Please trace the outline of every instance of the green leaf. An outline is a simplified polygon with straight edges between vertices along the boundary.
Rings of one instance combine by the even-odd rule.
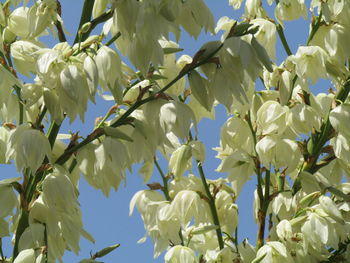
[[[268,54],[267,53],[264,47],[253,37],[251,41],[252,46],[256,52],[258,58],[265,67],[269,72],[273,72],[272,64]]]
[[[104,127],[105,134],[108,136],[109,136],[120,139],[131,142],[133,142],[133,139],[123,132],[121,131],[117,128],[115,128],[107,126],[108,127]]]

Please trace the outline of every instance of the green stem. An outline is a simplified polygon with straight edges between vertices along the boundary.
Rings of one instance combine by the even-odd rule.
[[[90,32],[82,34],[80,34],[80,30],[83,25],[91,20],[92,12],[95,0],[85,0],[84,3],[80,20],[79,26],[75,37],[74,44],[78,43],[79,39],[79,37],[80,35],[83,42],[88,36]]]
[[[181,244],[183,247],[184,245],[184,241],[182,233],[182,229],[181,226],[178,233],[180,238]]]
[[[171,199],[169,195],[168,185],[168,181],[158,162],[155,156],[154,159],[154,163],[158,171],[162,178],[163,182],[163,186],[162,190],[165,196],[167,201],[171,201]]]
[[[197,161],[197,165],[198,169],[201,179],[203,185],[207,196],[208,197],[209,205],[211,212],[214,224],[219,227],[216,230],[217,238],[220,250],[224,248],[224,243],[221,229],[219,219],[217,212],[215,203],[215,199],[211,193],[204,173],[202,165],[200,161]]]
[[[15,85],[12,87],[14,87],[16,94],[18,98],[19,104],[19,125],[23,124],[24,115],[24,111],[23,102],[21,94],[21,88],[19,86]]]
[[[75,168],[77,164],[77,160],[78,159],[74,158],[71,163],[68,169],[69,173],[72,173]]]
[[[52,121],[48,131],[47,136],[51,146],[52,149],[53,147],[55,142],[61,126],[61,124],[58,124],[54,121]]]
[[[104,45],[109,46],[115,42],[113,41],[116,41],[121,35],[121,33],[119,32],[117,33]]]
[[[266,219],[267,211],[270,201],[270,194],[269,196],[270,188],[270,170],[266,170],[265,177],[265,191],[263,201],[263,203],[258,212],[258,219],[259,223],[258,230],[257,241],[256,243],[257,249],[260,249],[264,244],[265,231]]]
[[[29,212],[22,208],[20,217],[16,231],[15,238],[15,242],[13,251],[12,260],[14,260],[17,256],[19,252],[19,246],[18,248],[20,238],[24,232],[27,227],[29,226],[28,220]]]
[[[108,20],[113,17],[114,11],[112,10],[110,10],[97,17],[91,21],[91,25],[89,29],[86,33],[82,35],[83,39],[82,41],[84,41],[90,34],[95,27],[100,24],[107,21]]]
[[[48,107],[44,106],[43,109],[37,119],[35,125],[38,129],[41,124],[46,114],[48,109],[46,108]]]
[[[283,46],[288,56],[292,55],[292,52],[286,39],[286,37],[284,33],[284,31],[281,25],[277,23],[276,28],[277,31]]]
[[[321,10],[316,22],[312,27],[310,34],[307,40],[307,45],[309,45],[319,28],[321,23],[322,14],[322,10]]]

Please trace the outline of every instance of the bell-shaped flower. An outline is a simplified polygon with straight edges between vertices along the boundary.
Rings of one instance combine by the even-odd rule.
[[[282,0],[280,1],[279,1],[275,9],[275,15],[279,23],[283,24],[283,21],[289,21],[297,19],[301,16],[305,19],[307,19],[307,9],[304,3],[304,0]]]
[[[246,18],[250,19],[258,17],[258,18],[267,16],[267,14],[262,5],[262,1],[260,0],[247,0],[245,4],[245,14],[244,14]]]
[[[125,177],[125,171],[130,165],[131,161],[125,145],[117,139],[112,138],[111,136],[107,136],[102,143],[95,149],[96,161],[94,165],[94,171],[96,175],[98,174],[99,187],[107,197],[112,186],[116,190],[117,190],[121,182]]]
[[[16,41],[11,44],[11,53],[16,70],[22,74],[28,77],[30,76],[30,73],[35,73],[36,71],[36,60],[34,55],[33,54],[40,49],[45,47],[41,42],[34,40],[18,40],[20,41]]]
[[[317,250],[328,243],[330,235],[329,232],[330,223],[323,217],[319,215],[316,213],[310,213],[308,217],[308,220],[302,225],[301,230],[305,237],[308,244],[312,246],[313,248]]]
[[[195,117],[193,111],[185,104],[180,102],[174,101],[166,103],[161,106],[160,111],[159,117],[160,123],[164,131],[169,132],[173,132],[177,137],[184,138],[188,137],[189,131],[193,122],[195,125]]]
[[[173,208],[173,215],[178,218],[182,226],[186,226],[191,221],[193,217],[196,225],[201,222],[205,222],[208,216],[209,211],[208,210],[209,208],[206,202],[200,197],[198,193],[188,190],[184,190],[177,193],[177,194],[171,204]]]
[[[348,104],[343,103],[336,107],[330,112],[329,117],[330,122],[335,130],[347,138],[350,139],[350,126],[349,122],[350,116],[350,105]]]
[[[177,193],[178,193],[184,189],[190,190],[196,192],[200,192],[204,193],[206,191],[205,190],[202,184],[201,179],[196,176],[192,174],[187,175],[189,176],[182,176],[175,179],[177,180],[172,180],[169,184],[168,186],[169,190],[169,195],[173,200]]]
[[[276,227],[277,236],[278,236],[280,240],[287,241],[291,239],[293,235],[292,226],[290,222],[288,220],[284,219],[280,221]]]
[[[227,192],[222,190],[217,194],[215,199],[215,203],[220,224],[222,231],[231,234],[234,232],[238,224],[238,208],[236,204],[234,203],[233,196],[231,195]]]
[[[178,263],[183,262],[190,263],[194,263],[198,262],[195,252],[191,248],[179,245],[175,245],[177,246],[174,246],[168,250],[164,257],[165,262],[168,263]]]
[[[87,84],[89,88],[91,102],[95,102],[95,99],[94,99],[98,84],[99,79],[98,70],[95,60],[89,56],[87,56],[84,61],[83,65],[84,71],[86,78]]]
[[[289,110],[287,106],[283,106],[279,103],[275,101],[266,101],[259,109],[257,113],[257,123],[259,130],[262,135],[269,134],[281,134],[285,131],[287,114]]]
[[[214,18],[210,10],[203,0],[195,0],[193,1],[188,1],[184,3],[178,21],[185,30],[192,36],[196,38],[198,37],[203,27],[206,32],[214,33]]]
[[[239,260],[238,257],[238,255],[234,252],[233,252],[232,248],[228,247],[225,247],[221,250],[217,251],[211,250],[207,250],[207,252],[204,257],[207,263],[215,263],[219,262],[226,263],[235,262],[235,260]]]
[[[253,154],[254,150],[254,145],[252,132],[249,125],[246,121],[239,117],[234,116],[228,119],[222,127],[221,130],[221,139],[222,145],[225,149],[226,145],[227,145],[233,149],[239,149],[244,151],[249,154]]]
[[[96,64],[98,69],[99,81],[102,88],[107,91],[114,89],[117,84],[117,82],[121,77],[122,73],[121,68],[121,60],[117,52],[110,48],[106,46],[102,46],[97,52],[95,59]]]
[[[20,251],[20,252],[17,256],[13,262],[14,263],[36,263],[36,257],[35,250],[32,248],[28,249],[27,249]]]
[[[328,76],[326,69],[326,65],[328,58],[328,54],[321,48],[317,46],[300,46],[298,49],[296,54],[289,57],[288,60],[292,62],[295,66],[296,73],[299,78],[310,78],[313,84],[320,78],[327,78]]]
[[[258,18],[250,21],[253,25],[258,26],[258,30],[254,35],[255,37],[258,41],[266,50],[270,58],[274,59],[275,61],[276,43],[276,25],[267,19]]]
[[[85,77],[80,69],[75,65],[67,65],[60,74],[60,84],[57,90],[59,96],[61,108],[66,112],[72,123],[75,119],[77,114],[79,114],[81,120],[84,121],[84,115],[87,108],[87,102],[89,98],[90,94],[88,84]]]
[[[256,259],[252,262],[269,263],[276,263],[283,262],[290,263],[294,262],[291,256],[288,252],[284,244],[281,243],[276,241],[272,241],[268,242],[262,247],[257,251]]]
[[[261,162],[264,166],[268,168],[272,163],[276,169],[283,168],[287,168],[286,173],[291,172],[295,170],[298,166],[301,160],[301,153],[297,143],[291,140],[287,139],[282,139],[275,135],[269,135],[260,140],[256,145],[256,150]]]
[[[321,125],[321,119],[317,112],[310,106],[309,106],[305,104],[298,104],[295,106],[289,111],[287,123],[295,133],[300,134],[300,133],[307,134],[312,131],[313,127],[316,131],[320,131]]]
[[[33,173],[41,166],[46,156],[50,162],[51,158],[51,147],[49,142],[47,138],[41,131],[30,128],[29,125],[25,125],[18,126],[12,133],[9,139],[9,142],[6,154],[8,162],[12,158],[14,158],[16,163],[17,170],[19,171],[24,168],[30,168]],[[40,145],[40,147],[37,146]]]
[[[1,182],[0,180],[0,204],[1,208],[0,213],[0,218],[3,218],[13,214],[14,207],[15,208],[18,204],[18,200],[13,188],[10,183],[6,182],[6,180],[2,180]]]
[[[34,38],[42,34],[45,29],[50,26],[53,22],[57,20],[57,2],[52,0],[46,0],[35,4],[29,8],[27,7],[18,7],[10,14],[8,22],[8,29],[12,32],[18,36],[22,38]]]
[[[348,25],[341,23],[336,23],[332,22],[320,26],[314,36],[310,44],[315,46],[319,46],[328,52],[328,54],[338,62],[342,62],[349,54],[348,48],[347,48],[350,44],[350,39],[347,33],[350,29]]]
[[[338,134],[338,135],[330,140],[330,145],[333,146],[335,156],[341,160],[346,163],[350,163],[350,146],[349,137],[345,136],[341,134]]]
[[[19,241],[19,250],[21,251],[25,249],[41,247],[45,245],[45,226],[42,224],[38,223],[33,223],[27,227],[21,236],[20,240]]]
[[[68,173],[62,167],[56,166],[53,172],[46,177],[43,182],[43,193],[30,205],[29,222],[30,225],[40,222],[46,225],[47,237],[47,241],[50,245],[50,249],[48,252],[49,261],[53,261],[57,259],[61,260],[65,250],[67,248],[77,254],[79,251],[79,240],[81,235],[92,242],[94,242],[93,238],[83,229],[82,217],[77,199],[77,191],[66,174]]]
[[[229,174],[227,178],[232,184],[232,188],[236,194],[238,196],[245,183],[249,180],[255,169],[255,165],[250,155],[245,152],[241,150],[233,150],[227,147],[224,149],[220,148],[222,147],[218,147],[213,149],[219,152],[216,158],[221,159],[221,163],[216,170],[218,172],[228,172]]]
[[[53,209],[58,212],[72,213],[78,205],[77,200],[77,194],[76,190],[68,176],[66,175],[64,170],[60,167],[56,167],[53,172],[46,176],[44,180],[42,185],[43,189],[43,201],[47,204],[49,208]]]
[[[321,195],[319,198],[319,202],[322,209],[331,217],[338,222],[338,223],[343,224],[345,223],[344,219],[339,209],[336,204],[330,197]]]
[[[289,217],[287,216],[291,216],[292,210],[292,197],[293,199],[291,192],[281,192],[283,193],[279,193],[273,200],[271,205],[273,213],[279,216],[280,219],[283,219]]]

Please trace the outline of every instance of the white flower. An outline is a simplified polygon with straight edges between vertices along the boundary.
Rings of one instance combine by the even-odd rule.
[[[203,199],[199,195],[199,194],[193,191],[187,190],[183,190],[176,194],[175,199],[171,202],[173,215],[179,219],[180,223],[184,226],[191,222],[192,218],[194,218],[196,224],[203,222],[206,220],[209,212],[208,209],[209,208]]]
[[[168,250],[164,257],[165,262],[168,263],[196,263],[197,261],[195,253],[191,248],[178,245],[177,245]]]
[[[275,9],[275,15],[279,23],[283,24],[283,21],[288,21],[298,19],[301,15],[305,19],[307,19],[307,10],[303,0],[280,0]]]
[[[121,94],[118,85],[118,80],[120,80],[122,75],[121,66],[121,60],[117,52],[110,48],[106,46],[102,46],[98,51],[95,60],[98,69],[99,81],[102,88],[107,91],[111,91],[114,96],[113,90],[117,92],[117,98],[120,99]]]
[[[269,263],[278,263],[283,262],[290,263],[294,262],[292,258],[289,254],[284,244],[281,243],[276,241],[272,241],[268,242],[258,250],[255,260],[252,262]]]
[[[49,142],[47,138],[43,133],[38,130],[33,129],[26,125],[21,125],[14,130],[9,138],[9,142],[6,155],[7,155],[7,161],[11,158],[15,158],[16,166],[18,171],[26,167],[30,168],[33,173],[41,166],[46,156],[51,162],[51,147]]]
[[[282,139],[274,135],[269,135],[260,140],[256,145],[256,150],[260,158],[261,162],[265,167],[269,167],[270,163],[274,165],[276,169],[281,168],[287,168],[287,173],[295,170],[298,166],[301,159],[301,153],[297,143],[291,140],[287,139]]]
[[[299,104],[295,106],[289,111],[287,124],[291,127],[292,131],[293,130],[298,134],[302,133],[306,134],[312,131],[313,127],[316,131],[320,131],[321,125],[321,119],[317,112],[312,107],[305,104]]]
[[[195,122],[195,118],[193,112],[186,104],[180,102],[172,101],[161,106],[160,111],[160,123],[165,132],[173,132],[177,137],[184,138],[188,137],[189,132],[191,125],[191,123]]]
[[[35,263],[36,261],[35,250],[32,248],[28,249],[26,249],[21,251],[18,255],[13,262],[14,263]]]
[[[349,121],[350,117],[350,105],[346,104],[342,104],[334,108],[330,113],[329,118],[330,122],[335,130],[340,133],[347,138],[350,139],[350,125]]]
[[[289,110],[287,106],[283,106],[279,103],[275,101],[267,101],[260,107],[257,113],[257,123],[261,134],[271,134],[275,133],[282,134],[284,131],[286,127],[286,120],[287,114]]]
[[[316,83],[319,78],[327,78],[326,65],[328,58],[328,54],[321,48],[317,46],[300,46],[298,49],[296,54],[289,57],[288,60],[295,64],[296,70],[296,74],[301,78],[311,78],[312,83]]]
[[[29,77],[31,72],[34,73],[36,72],[36,60],[34,54],[37,51],[45,47],[41,42],[34,40],[18,40],[20,41],[16,41],[11,44],[11,53],[17,71],[21,72],[20,73]]]

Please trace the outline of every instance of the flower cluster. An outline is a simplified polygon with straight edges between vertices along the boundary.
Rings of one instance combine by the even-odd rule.
[[[146,232],[140,243],[150,236],[154,245],[154,258],[164,253],[164,262],[208,262],[350,262],[350,187],[347,177],[350,173],[350,74],[349,70],[350,20],[350,2],[346,0],[313,0],[308,3],[303,0],[229,0],[229,5],[238,10],[244,5],[244,13],[240,22],[225,16],[216,22],[204,0],[105,0],[85,1],[80,25],[73,44],[67,41],[62,18],[61,2],[54,0],[27,1],[9,0],[0,5],[0,160],[1,165],[13,163],[22,177],[0,180],[0,238],[13,235],[13,256],[9,259],[4,258],[0,245],[0,262],[22,263],[61,262],[66,249],[79,254],[80,237],[95,241],[84,229],[78,199],[80,174],[93,187],[108,196],[112,189],[117,190],[135,164],[141,164],[139,171],[146,184],[157,169],[162,182],[148,183],[149,189],[137,191],[130,203],[130,215],[136,206],[143,221]],[[207,158],[205,142],[200,141],[201,131],[199,124],[203,118],[215,119],[215,107],[223,104],[227,114],[215,151],[220,162],[216,169],[223,177],[209,179],[204,168]],[[258,229],[255,246],[238,235],[239,224],[237,199],[249,180],[257,181],[252,208]],[[114,103],[104,117],[97,118],[90,134],[59,134],[63,121],[68,118],[71,125],[78,117],[83,123],[90,102],[97,103],[102,100]],[[286,22],[311,17],[310,31],[306,42],[292,52],[285,35]],[[203,30],[221,38],[203,44],[193,56],[177,53],[183,51],[178,43],[183,30],[196,39]],[[117,245],[103,249],[82,262],[93,262],[115,249]],[[45,34],[58,38],[60,42],[49,48],[42,39]],[[276,56],[276,40],[278,34],[287,57]],[[314,90],[320,79],[326,79],[331,87],[328,91]],[[62,139],[70,139],[69,145]]]

